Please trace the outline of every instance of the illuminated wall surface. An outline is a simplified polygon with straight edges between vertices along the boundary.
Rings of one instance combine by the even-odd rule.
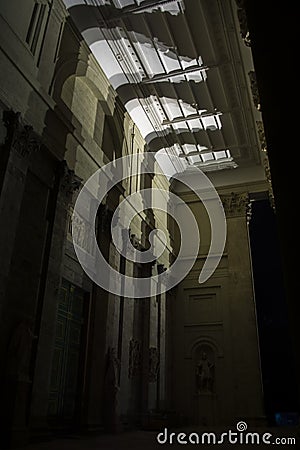
[[[169,166],[164,168],[170,173],[180,172],[195,165],[206,171],[237,167],[244,160],[257,159],[257,136],[249,130],[255,129],[255,122],[249,111],[253,105],[249,104],[248,80],[239,55],[239,35],[235,14],[230,3],[192,0],[159,1],[141,0],[64,0],[73,19],[112,85],[118,93],[131,117],[140,130],[150,150],[157,152],[157,160],[162,152],[170,155]],[[180,156],[174,162],[172,155]]]

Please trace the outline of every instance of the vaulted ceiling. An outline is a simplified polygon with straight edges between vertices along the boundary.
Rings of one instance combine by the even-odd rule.
[[[135,0],[64,0],[76,25],[136,124],[147,142],[149,150],[157,152],[158,161],[161,154],[168,154],[170,162],[169,173],[183,171],[196,165],[206,172],[234,169],[238,167],[261,167],[262,160],[256,122],[260,120],[260,114],[255,107],[251,92],[251,81],[247,73],[253,69],[250,48],[246,47],[241,36],[236,3],[231,0],[175,0],[171,1]]]

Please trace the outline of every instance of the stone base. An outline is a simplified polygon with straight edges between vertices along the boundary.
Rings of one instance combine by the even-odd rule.
[[[216,399],[216,394],[211,393],[200,393],[194,395],[194,421],[196,425],[205,426],[211,426],[216,425],[218,421]]]

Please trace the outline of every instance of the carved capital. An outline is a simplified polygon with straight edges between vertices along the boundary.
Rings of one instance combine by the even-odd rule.
[[[250,202],[248,193],[232,193],[229,195],[225,195],[221,196],[222,203],[225,211],[226,217],[230,218],[231,217],[247,216],[249,212],[249,206]]]
[[[257,80],[255,71],[249,71],[248,75],[249,77],[251,90],[254,104],[256,108],[260,111],[261,109],[260,98],[257,84]]]
[[[12,111],[4,111],[3,116],[3,120],[4,124],[7,129],[7,134],[5,143],[10,150],[17,152],[19,156],[23,158],[28,159],[32,154],[40,149],[42,144],[40,137],[35,133],[32,126],[24,124],[21,118],[21,114],[19,112],[15,113]]]
[[[78,176],[76,176],[74,171],[69,169],[66,162],[64,160],[60,165],[60,193],[66,197],[71,198],[74,192],[80,188],[82,181]]]
[[[248,26],[246,13],[245,8],[245,0],[236,0],[237,8],[237,14],[239,22],[240,28],[240,32],[242,39],[243,39],[246,46],[251,46],[251,41]]]

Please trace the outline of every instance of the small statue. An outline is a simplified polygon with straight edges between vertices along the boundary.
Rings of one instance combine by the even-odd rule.
[[[201,358],[198,363],[196,367],[196,381],[197,391],[198,393],[209,392],[213,392],[213,374],[214,364],[211,363],[208,358],[206,352],[202,352]]]

